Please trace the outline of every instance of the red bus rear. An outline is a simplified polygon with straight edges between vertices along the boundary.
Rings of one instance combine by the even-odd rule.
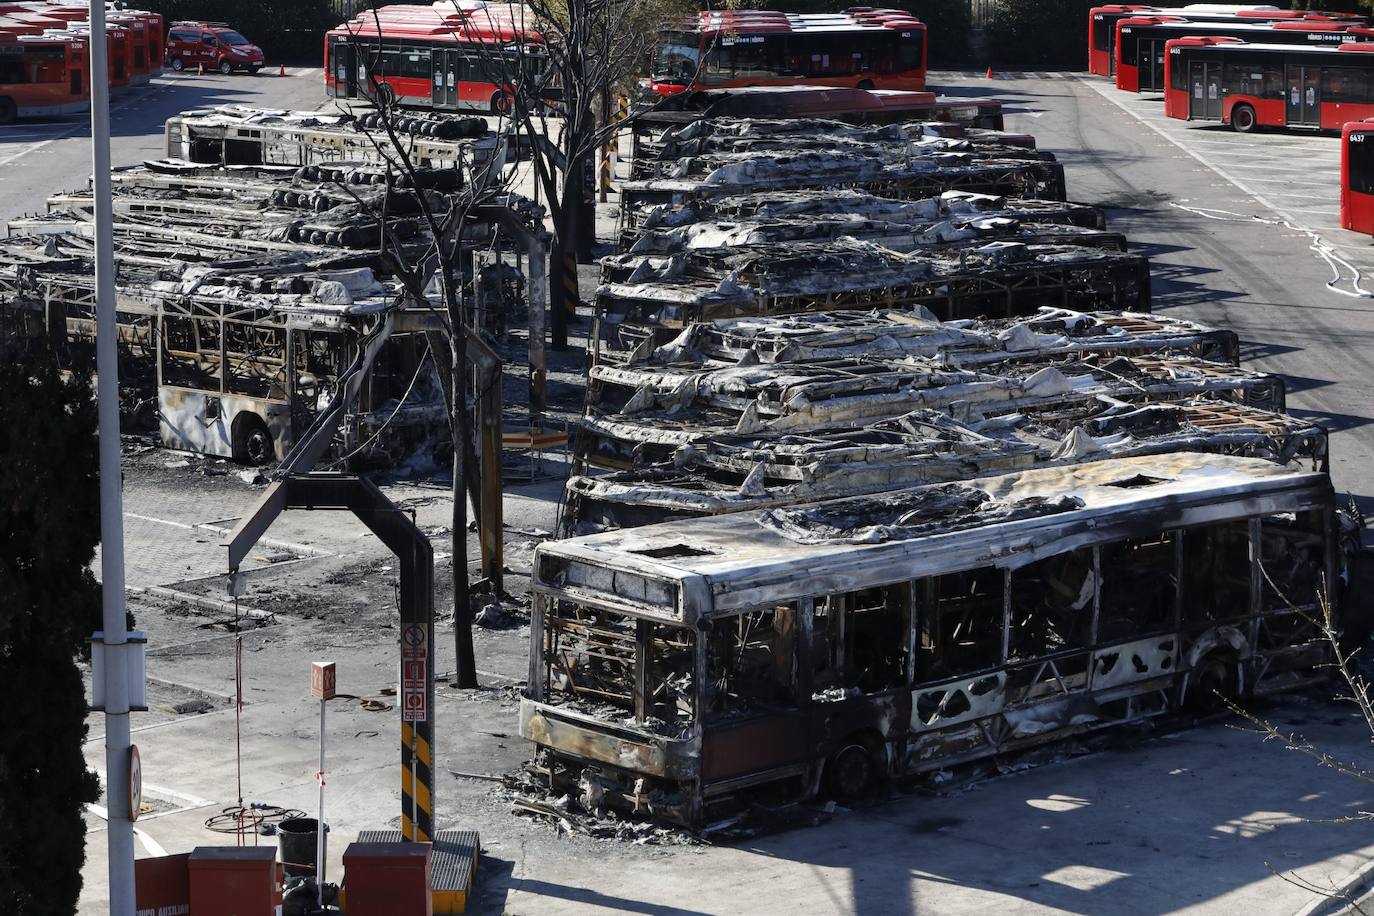
[[[12,123],[16,118],[61,116],[89,110],[89,82],[86,77],[87,47],[85,40],[69,36],[52,37],[16,34],[0,25],[0,124]]]
[[[392,6],[364,13],[325,34],[325,84],[327,96],[342,98],[371,98],[375,92],[406,107],[450,110],[508,111],[520,73],[539,73],[543,66],[542,37],[533,24],[533,13],[521,6],[489,4],[477,8]]]
[[[1342,228],[1374,236],[1374,120],[1346,123],[1342,128],[1340,206]]]
[[[697,18],[660,29],[647,87],[656,95],[670,95],[690,89],[804,85],[867,89],[924,90],[927,67],[927,27],[907,12],[856,7],[835,15],[799,15],[770,11],[702,12]]]
[[[1173,118],[1227,123],[1242,133],[1261,127],[1295,127],[1338,131],[1348,121],[1374,117],[1374,42],[1348,43],[1333,47],[1310,48],[1268,44],[1249,44],[1228,38],[1182,38],[1167,42],[1168,86],[1165,93],[1165,114]]]
[[[1116,74],[1116,47],[1117,27],[1121,19],[1135,16],[1152,15],[1166,16],[1176,20],[1196,22],[1279,21],[1298,18],[1318,16],[1340,23],[1355,25],[1367,24],[1368,18],[1364,14],[1282,10],[1270,5],[1196,4],[1175,8],[1140,5],[1112,4],[1092,8],[1089,12],[1088,29],[1089,71],[1093,74],[1110,77]]]
[[[1189,22],[1166,16],[1129,17],[1120,20],[1117,25],[1115,83],[1119,90],[1141,92],[1163,92],[1165,85],[1165,45],[1170,39],[1188,37],[1230,37],[1253,43],[1302,45],[1308,47],[1334,46],[1346,42],[1374,39],[1374,32],[1366,28],[1332,20],[1328,16],[1309,16],[1279,21]]]

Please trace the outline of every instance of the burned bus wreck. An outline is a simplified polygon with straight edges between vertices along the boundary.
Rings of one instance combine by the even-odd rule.
[[[1055,162],[1053,154],[1023,143],[1009,142],[994,134],[984,133],[974,137],[952,138],[925,132],[922,125],[858,128],[812,121],[813,130],[754,132],[747,130],[709,136],[694,127],[680,132],[691,137],[665,141],[661,159],[636,159],[633,180],[716,176],[714,180],[731,181],[738,170],[748,174],[756,160],[797,155],[851,159],[907,165],[928,161],[934,164],[965,164],[982,160],[1013,160]],[[746,129],[757,122],[746,122]]]
[[[1331,652],[1313,621],[1321,582],[1337,582],[1337,517],[1329,478],[1258,459],[1176,454],[1105,460],[764,511],[690,519],[542,544],[536,554],[529,687],[521,706],[521,735],[538,745],[540,769],[556,787],[590,786],[604,803],[700,826],[732,808],[742,791],[769,783],[807,798],[824,790],[844,800],[859,797],[881,776],[921,774],[1190,706],[1211,708],[1217,699],[1277,691],[1307,682]]]
[[[819,154],[805,153],[773,156],[753,156],[745,163],[734,163],[700,178],[665,178],[623,182],[620,217],[621,233],[636,234],[651,210],[663,206],[681,206],[699,201],[760,191],[791,191],[820,188],[857,191],[900,200],[916,200],[934,197],[948,191],[962,191],[991,195],[1055,201],[1066,201],[1062,164],[1042,161],[975,159],[959,162],[886,163],[870,159],[849,160]]]
[[[606,366],[592,367],[592,381],[634,392],[617,412],[591,408],[581,421],[575,444],[578,459],[594,466],[615,469],[636,468],[671,461],[679,449],[711,437],[730,434],[804,434],[824,429],[859,429],[877,420],[894,418],[918,409],[934,409],[964,419],[982,420],[1020,412],[1070,406],[1095,398],[1127,403],[1159,402],[1206,396],[1278,412],[1285,408],[1285,384],[1281,377],[1188,357],[1167,355],[1101,356],[1047,362],[1015,362],[989,370],[953,369],[929,358],[909,357],[899,360],[838,360],[821,363],[743,366],[661,380],[655,372]]]
[[[794,434],[724,434],[701,439],[675,449],[670,461],[593,477],[573,475],[567,483],[558,530],[565,537],[663,522],[879,492],[914,485],[968,479],[1023,469],[1174,452],[1201,452],[1252,457],[1324,471],[1328,469],[1327,434],[1322,427],[1293,417],[1208,397],[1166,402],[1126,403],[1104,398],[965,420],[934,410],[921,410],[855,428],[809,430]]]
[[[627,366],[685,373],[756,363],[774,364],[851,358],[892,359],[913,356],[939,358],[953,367],[966,368],[1021,361],[1108,354],[1125,355],[1166,352],[1235,365],[1239,364],[1239,342],[1235,333],[1170,316],[1127,312],[1085,312],[1056,308],[1041,308],[1035,314],[1015,319],[981,318],[942,322],[915,312],[876,310],[872,312],[824,312],[728,319],[692,325],[663,347],[636,349],[625,362]],[[602,405],[597,385],[589,389],[589,405]]]
[[[344,424],[341,447],[350,453],[366,443],[380,457],[423,441],[446,416],[443,394],[424,332],[440,330],[428,309],[411,302],[399,283],[379,280],[364,260],[328,258],[312,262],[308,254],[194,266],[168,252],[159,254],[146,240],[119,262],[117,320],[126,423],[136,427],[155,424],[164,446],[258,464],[281,459],[331,396],[357,374],[359,400]],[[65,369],[93,366],[95,303],[92,241],[84,235],[66,233],[5,239],[1,244],[0,317],[10,342],[53,351]],[[386,438],[372,436],[394,410]],[[412,377],[416,380],[403,406],[400,402]]]
[[[416,167],[403,175],[352,117],[230,108],[187,113],[167,125],[172,152],[190,157],[155,160],[112,176],[120,362],[128,428],[155,428],[163,446],[257,464],[284,459],[306,440],[328,444],[328,456],[355,466],[397,463],[406,456],[436,454],[450,448],[445,366],[451,346],[436,279],[440,266],[427,214],[446,228],[442,245],[468,312],[468,348],[483,379],[500,370],[500,357],[485,341],[502,345],[507,319],[545,291],[546,255],[541,208],[516,195],[488,189],[501,149],[480,120],[433,118],[407,147]],[[95,334],[91,191],[83,189],[50,197],[46,214],[11,222],[0,251],[0,313],[6,346],[48,349],[67,370],[87,371]],[[532,409],[543,405],[543,334],[529,335]],[[480,408],[499,417],[499,398]],[[542,328],[542,311],[534,309],[530,322]]]
[[[898,200],[852,190],[826,191],[802,190],[747,193],[648,208],[638,221],[638,227],[621,238],[621,251],[634,254],[642,236],[652,239],[643,243],[652,251],[682,247],[693,237],[692,224],[708,222],[776,223],[782,226],[820,222],[827,224],[883,225],[914,234],[927,232],[943,223],[965,224],[977,219],[1006,219],[1039,224],[1068,225],[1101,231],[1106,225],[1102,211],[1092,206],[1065,202],[1010,198],[962,191],[950,191],[928,199]]]
[[[739,317],[856,309],[925,309],[941,320],[981,316],[1000,317],[1033,314],[1044,305],[1076,310],[1150,311],[1149,261],[1139,255],[1089,248],[997,242],[958,251],[923,250],[905,254],[865,242],[843,239],[830,243],[797,243],[697,250],[663,258],[640,255],[611,256],[602,260],[604,283],[596,297],[597,338],[612,351],[633,351],[648,338],[660,346],[692,323]]]
[[[831,242],[850,237],[900,252],[934,249],[966,248],[1000,240],[1035,245],[1071,245],[1125,252],[1126,240],[1124,234],[1060,223],[1037,223],[1010,217],[981,215],[909,225],[848,217],[842,214],[804,218],[779,218],[764,220],[716,220],[699,222],[667,230],[646,230],[629,248],[630,255],[673,255],[701,249],[762,245],[789,242]]]
[[[912,121],[879,126],[855,126],[832,120],[808,118],[790,120],[709,118],[651,133],[636,131],[631,179],[662,178],[677,160],[693,157],[797,149],[825,149],[842,150],[878,148],[884,156],[899,156],[907,152],[903,145],[936,144],[931,148],[947,152],[975,151],[1003,154],[1003,158],[1045,158],[1053,162],[1053,156],[1035,154],[1036,140],[1028,135],[929,121]]]

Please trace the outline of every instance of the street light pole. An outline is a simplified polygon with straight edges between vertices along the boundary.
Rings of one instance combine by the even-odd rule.
[[[107,37],[104,0],[90,0],[90,81],[97,318],[96,355],[98,405],[102,607],[104,642],[104,680],[107,834],[110,909],[111,916],[135,916],[135,897],[133,827],[130,806],[130,735],[121,476],[121,454],[119,424],[116,301],[116,267],[113,254]]]

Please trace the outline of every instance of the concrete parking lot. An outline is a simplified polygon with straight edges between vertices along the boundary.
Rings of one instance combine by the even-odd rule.
[[[499,779],[527,757],[515,723],[528,635],[516,602],[512,621],[477,633],[481,691],[440,690],[436,757],[438,826],[478,829],[484,841],[475,912],[531,914],[700,913],[1294,913],[1315,898],[1285,876],[1329,887],[1345,879],[1374,854],[1374,834],[1365,823],[1325,823],[1374,806],[1374,790],[1222,721],[1167,733],[1133,733],[1106,747],[1075,745],[966,785],[903,791],[852,810],[818,811],[820,824],[704,846],[664,836],[642,843],[572,834],[514,815]],[[240,609],[263,613],[242,621],[245,707],[235,716],[232,612],[216,562],[219,536],[262,492],[228,465],[153,451],[128,456],[125,487],[130,559],[140,585],[173,591],[135,594],[131,607],[148,638],[153,710],[133,716],[149,796],[159,808],[139,822],[142,855],[233,841],[204,829],[205,818],[239,801],[314,809],[318,708],[307,698],[310,659],[337,660],[340,691],[354,696],[331,705],[327,772],[332,876],[345,844],[361,830],[394,826],[399,815],[396,712],[364,710],[356,698],[382,699],[396,680],[395,565],[375,539],[339,513],[288,513],[256,555]],[[939,75],[942,91],[1004,97],[1010,130],[1033,133],[1066,164],[1071,199],[1108,207],[1109,224],[1154,261],[1155,308],[1237,330],[1246,364],[1286,375],[1292,412],[1331,426],[1335,483],[1374,509],[1368,369],[1374,302],[1328,291],[1329,267],[1310,250],[1309,227],[1355,264],[1374,263],[1367,240],[1334,229],[1336,139],[1313,135],[1241,137],[1163,119],[1159,105],[1070,74]],[[160,151],[160,120],[181,108],[219,100],[311,109],[322,101],[315,74],[285,78],[208,77],[155,83],[142,103],[120,110],[116,162],[131,163]],[[79,126],[58,125],[0,147],[11,163],[0,189],[0,216],[15,217],[88,172]],[[1303,695],[1263,710],[1277,725],[1304,733],[1342,759],[1367,759],[1370,736],[1354,708]],[[551,529],[559,490],[555,481],[508,487],[506,514],[510,590],[520,593],[533,545]],[[442,483],[420,480],[385,485],[435,541],[439,609],[446,605],[449,507]],[[82,910],[100,913],[105,901],[104,845],[99,818],[92,816]],[[100,717],[92,716],[88,760],[103,770]],[[452,669],[451,623],[441,623],[439,669]]]
[[[317,68],[288,68],[284,77],[269,68],[254,76],[166,72],[145,85],[125,89],[111,98],[111,163],[117,168],[165,155],[162,127],[168,116],[186,109],[225,104],[311,110],[324,103],[321,71]],[[54,192],[83,186],[91,172],[88,114],[59,118],[25,120],[0,129],[0,218],[8,219],[44,210],[44,200]]]

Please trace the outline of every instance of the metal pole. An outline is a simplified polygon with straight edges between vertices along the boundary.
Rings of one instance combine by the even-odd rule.
[[[104,0],[90,0],[90,79],[97,314],[97,390],[98,394],[102,609],[104,635],[107,831],[110,911],[113,916],[135,916],[134,839],[130,807],[129,765],[130,731],[127,673],[127,645],[119,424],[116,295],[116,267],[113,254],[107,37]]]
[[[320,699],[320,716],[318,777],[317,850],[317,902],[323,909],[323,900],[326,864],[326,835],[324,814],[325,764],[325,732],[327,699]]]

